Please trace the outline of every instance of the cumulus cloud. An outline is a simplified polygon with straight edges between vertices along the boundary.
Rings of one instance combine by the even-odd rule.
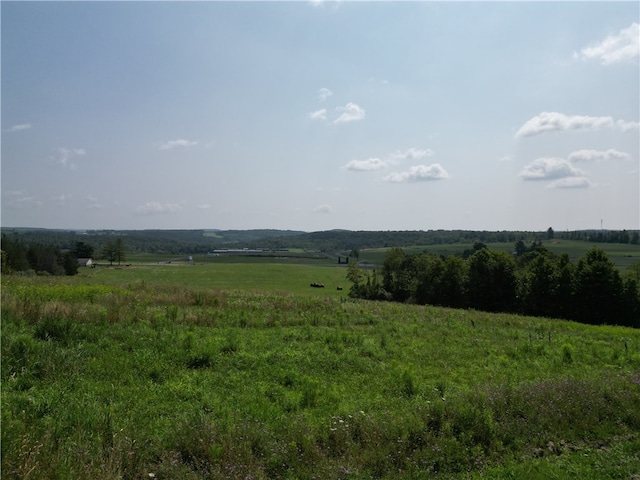
[[[592,130],[606,127],[610,127],[614,125],[612,117],[608,116],[595,117],[574,115],[570,116],[556,112],[542,112],[524,123],[516,133],[516,137],[525,137],[537,135],[542,133],[554,131],[577,130]]]
[[[333,95],[333,92],[327,88],[322,87],[324,88],[319,89],[318,93],[318,97],[322,102],[326,101],[326,99]]]
[[[632,131],[636,130],[640,130],[640,122],[630,122],[622,120],[618,120],[616,123],[622,132]]]
[[[370,171],[383,169],[387,166],[387,162],[379,158],[370,158],[366,160],[352,160],[344,167],[348,170],[355,171]]]
[[[585,149],[573,152],[568,157],[569,162],[607,161],[612,160],[627,160],[632,157],[627,153],[618,151],[614,149],[610,149],[605,151],[600,151],[594,150]]]
[[[404,183],[441,180],[448,178],[448,174],[447,173],[440,164],[433,164],[431,165],[418,165],[411,167],[406,171],[402,172],[394,172],[385,177],[383,180],[394,183]]]
[[[352,160],[344,166],[345,169],[353,171],[369,171],[380,170],[399,163],[405,160],[419,160],[434,154],[433,150],[427,149],[410,148],[403,151],[397,151],[388,155],[383,159],[377,157],[373,157],[365,160]]]
[[[327,204],[323,204],[314,208],[313,212],[319,214],[330,214],[333,212],[333,208],[329,205]]]
[[[354,103],[350,102],[343,107],[337,107],[336,110],[342,112],[339,117],[335,119],[333,123],[337,124],[344,123],[361,120],[365,118],[365,110],[361,107]]]
[[[592,185],[586,177],[565,177],[567,178],[562,178],[551,183],[545,188],[549,189],[579,189],[588,188]]]
[[[326,120],[327,116],[327,109],[323,108],[310,113],[309,114],[309,118],[312,120]]]
[[[622,29],[616,34],[610,35],[600,42],[586,47],[581,50],[579,54],[575,53],[574,58],[579,58],[583,60],[590,60],[595,59],[600,61],[602,65],[609,65],[632,60],[640,56],[640,25],[634,21],[629,27]]]
[[[580,177],[584,176],[584,172],[574,166],[569,162],[563,158],[551,157],[543,157],[535,160],[524,168],[519,175],[525,180],[545,180],[562,178],[567,177]]]
[[[181,210],[181,206],[177,204],[167,203],[163,204],[159,202],[152,201],[136,207],[135,212],[138,215],[157,215],[168,214],[177,212]]]
[[[10,133],[27,130],[32,128],[32,126],[29,122],[24,124],[20,124],[14,125],[7,129],[6,131]]]
[[[166,142],[160,146],[160,150],[168,150],[178,148],[186,148],[196,146],[199,142],[185,139],[176,139],[178,140],[173,140]]]

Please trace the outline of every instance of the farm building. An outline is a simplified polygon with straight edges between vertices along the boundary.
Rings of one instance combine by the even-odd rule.
[[[93,266],[93,262],[91,258],[77,258],[78,266],[87,267],[91,267]]]

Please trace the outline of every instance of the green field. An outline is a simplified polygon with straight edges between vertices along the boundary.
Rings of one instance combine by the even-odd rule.
[[[597,327],[556,320],[349,299],[344,267],[290,263],[182,263],[182,259],[131,259],[132,267],[83,269],[77,277],[2,277],[2,478],[72,479],[323,478],[541,478],[635,478],[640,469],[640,331],[621,327]],[[311,282],[325,283],[325,289],[309,288]]]
[[[255,260],[238,263],[223,262],[215,263],[196,263],[191,265],[186,262],[174,261],[170,264],[164,263],[132,263],[130,267],[84,269],[80,269],[80,277],[88,284],[118,285],[125,286],[131,284],[147,283],[166,286],[188,286],[192,288],[223,289],[235,289],[289,293],[313,293],[320,296],[339,297],[346,297],[348,293],[346,274],[346,266],[339,267],[334,265],[317,267],[294,263],[277,263]],[[310,283],[320,283],[326,286],[322,289],[311,289]],[[344,287],[341,292],[336,289],[340,286]]]

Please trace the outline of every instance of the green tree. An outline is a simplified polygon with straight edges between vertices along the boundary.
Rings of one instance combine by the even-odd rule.
[[[441,305],[454,308],[460,308],[466,306],[466,287],[468,279],[468,264],[462,258],[452,256],[445,258],[444,265],[444,271],[441,280]]]
[[[415,279],[413,264],[413,256],[407,256],[401,248],[390,248],[387,252],[383,266],[382,283],[384,290],[390,294],[393,300],[403,302],[409,299],[412,293],[412,283]]]
[[[94,253],[94,247],[82,241],[77,241],[75,247],[73,251],[77,259],[78,258],[92,258]]]
[[[431,254],[424,254],[416,257],[415,262],[415,286],[411,295],[414,301],[419,304],[423,304],[442,305],[444,300],[443,287],[443,279],[445,267],[444,261],[438,256]]]
[[[110,262],[110,265],[113,265],[113,263],[116,259],[116,250],[115,243],[113,242],[107,242],[103,247],[101,254],[103,258]]]
[[[48,245],[35,244],[29,246],[27,253],[27,257],[30,267],[37,272],[45,272],[54,275],[60,275],[64,273],[64,269],[62,265],[62,253],[55,247]]]
[[[515,247],[515,252],[518,257],[520,257],[526,253],[527,252],[527,248],[524,242],[521,239],[516,242]]]
[[[468,258],[469,265],[468,288],[470,306],[481,310],[497,312],[506,312],[515,310],[516,291],[515,260],[505,252],[496,252],[485,248],[481,248]]]
[[[2,249],[5,253],[5,260],[2,266],[2,272],[6,273],[14,271],[27,271],[30,267],[29,261],[27,256],[28,248],[20,239],[13,239],[3,233],[2,238]]]
[[[355,297],[359,297],[361,292],[361,287],[363,280],[364,275],[362,270],[356,262],[350,262],[347,268],[347,273],[346,277],[352,284],[349,292],[350,296]]]
[[[623,290],[623,284],[619,273],[604,251],[598,248],[594,247],[585,254],[577,263],[575,273],[575,283],[576,307],[575,316],[578,321],[593,324],[616,324],[621,310],[621,301]]]
[[[122,239],[118,238],[115,243],[115,260],[118,262],[118,266],[119,265],[126,260],[126,256],[124,243]]]
[[[555,234],[553,228],[551,227],[550,226],[547,230],[547,239],[549,240],[553,239]]]
[[[556,317],[560,315],[559,308],[561,291],[561,271],[559,259],[545,248],[541,247],[534,252],[527,254],[528,261],[521,276],[519,297],[524,314],[549,317]]]
[[[124,242],[119,238],[112,242],[107,242],[104,246],[102,250],[102,256],[111,263],[110,265],[117,261],[119,265],[126,260],[126,256]]]
[[[68,251],[63,254],[63,263],[62,265],[64,269],[65,274],[70,276],[78,274],[78,260],[76,256],[73,251]]]

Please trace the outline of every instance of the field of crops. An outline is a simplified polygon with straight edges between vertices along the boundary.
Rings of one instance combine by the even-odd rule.
[[[284,263],[163,263],[133,262],[131,267],[83,269],[77,277],[2,277],[2,478],[194,479],[199,478],[633,478],[640,470],[640,331],[621,327],[597,327],[556,320],[349,299],[345,268]],[[308,286],[314,282],[326,284],[322,290]]]

